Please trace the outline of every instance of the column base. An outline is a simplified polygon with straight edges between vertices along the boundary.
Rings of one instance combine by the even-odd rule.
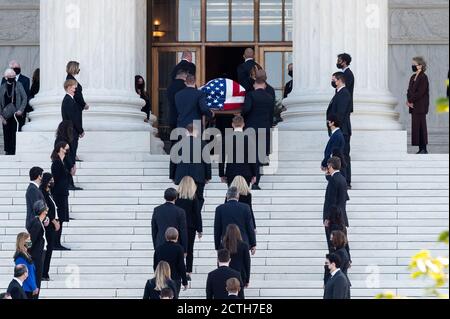
[[[94,154],[109,154],[120,153],[143,154],[165,154],[162,141],[155,137],[152,132],[148,131],[114,132],[99,132],[86,132],[86,136],[80,140],[78,153],[83,157],[83,153]],[[21,156],[28,155],[33,156],[33,154],[47,154],[50,161],[50,155],[53,150],[55,138],[55,134],[51,132],[21,132],[17,134],[17,155]]]

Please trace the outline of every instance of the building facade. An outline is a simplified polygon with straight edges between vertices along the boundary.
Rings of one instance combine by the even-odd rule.
[[[299,40],[301,31],[313,31],[315,25],[306,18],[300,23],[294,21],[295,12],[311,11],[329,19],[333,30],[344,34],[346,29],[338,31],[339,25],[345,25],[347,13],[353,16],[354,10],[367,9],[371,2],[366,0],[367,6],[352,9],[350,5],[355,0],[345,0],[330,2],[329,6],[322,0],[320,6],[307,8],[303,0],[147,0],[136,0],[134,6],[118,0],[116,9],[107,8],[111,21],[110,30],[102,19],[96,25],[91,22],[94,13],[85,21],[81,15],[81,25],[91,23],[92,37],[89,43],[78,42],[68,34],[68,43],[58,43],[52,36],[58,32],[58,24],[78,24],[77,10],[102,10],[102,1],[93,1],[84,9],[84,1],[67,1],[70,6],[67,12],[61,12],[64,21],[52,23],[53,0],[0,0],[0,60],[6,68],[8,60],[15,59],[21,61],[24,74],[31,75],[35,68],[44,67],[55,75],[44,84],[44,90],[58,87],[51,94],[55,99],[40,102],[56,106],[64,71],[65,54],[61,54],[61,62],[55,55],[53,65],[48,44],[43,48],[41,41],[53,41],[54,52],[58,52],[58,47],[70,48],[74,59],[85,54],[103,54],[109,50],[116,53],[114,44],[98,46],[94,41],[101,38],[117,44],[113,37],[121,37],[122,43],[134,47],[128,52],[117,51],[127,63],[131,63],[135,72],[145,76],[152,98],[152,112],[155,116],[155,126],[160,128],[160,134],[164,134],[167,107],[164,96],[168,81],[168,72],[184,50],[192,51],[199,69],[198,80],[200,84],[215,77],[226,75],[233,77],[233,66],[241,62],[243,49],[250,46],[255,48],[259,62],[268,70],[269,80],[281,97],[283,83],[289,79],[286,72],[287,65],[293,60],[292,47],[298,52],[308,49],[313,53],[314,48],[302,48]],[[410,130],[410,118],[404,102],[410,71],[411,57],[423,54],[428,62],[432,101],[445,94],[445,83],[449,67],[449,3],[445,0],[416,1],[412,0],[388,0],[388,88],[399,102],[395,109],[400,115],[400,122],[404,130]],[[97,113],[98,118],[108,113],[108,102],[101,98],[125,87],[128,91],[133,90],[133,79],[122,79],[120,70],[106,74],[99,84],[97,75],[115,61],[107,56],[99,62],[84,66],[81,79],[89,94],[97,96],[104,108]],[[322,54],[333,63],[331,58],[342,50],[347,51],[353,55],[355,61],[353,68],[356,72],[359,65],[371,64],[364,74],[376,71],[379,64],[381,69],[384,61],[378,61],[376,55],[371,55],[372,60],[361,63],[361,57],[367,60],[368,55],[356,49],[357,44],[318,46],[317,62]],[[448,152],[448,116],[437,115],[432,107],[429,120],[431,152]],[[297,87],[297,93],[305,88],[303,84],[310,74],[302,74],[302,67],[296,66],[296,79],[303,83]],[[331,97],[332,92],[324,92],[323,103]],[[362,116],[359,125],[362,130],[365,124]],[[333,34],[328,34],[328,40],[332,42]],[[56,38],[63,39],[65,34],[59,34]],[[132,35],[133,40],[126,40],[127,35]],[[116,84],[107,78],[117,78]],[[129,96],[123,94],[122,98],[128,101]],[[319,51],[329,48],[334,52]],[[288,123],[293,114],[287,114]],[[134,124],[133,130],[142,129]],[[44,128],[30,127],[35,131]],[[349,11],[341,10],[347,5]],[[310,57],[309,64],[315,60]],[[302,61],[297,54],[297,61]],[[360,78],[361,83],[367,78]]]

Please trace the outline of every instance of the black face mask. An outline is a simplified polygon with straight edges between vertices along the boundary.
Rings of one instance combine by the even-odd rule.
[[[137,84],[137,89],[142,90],[144,90],[145,86],[144,84]]]
[[[21,73],[21,68],[14,68],[13,70],[15,71],[16,75],[22,74]]]
[[[15,83],[15,78],[8,78],[7,81],[7,83],[11,84]]]
[[[335,81],[333,81],[332,80],[331,85],[335,90],[337,87],[337,85]]]
[[[418,70],[418,67],[416,65],[412,65],[412,70],[415,74]]]
[[[343,69],[344,67],[341,63],[337,63],[337,65],[336,65],[338,69]]]
[[[288,71],[288,75],[292,78],[293,78],[293,71]]]

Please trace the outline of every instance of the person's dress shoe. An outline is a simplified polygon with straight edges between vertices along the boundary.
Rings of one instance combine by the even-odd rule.
[[[63,246],[62,245],[57,247],[56,247],[52,250],[57,251],[71,251],[71,249]]]
[[[422,151],[418,151],[420,152],[416,154],[419,154],[424,155],[425,154],[429,154],[427,150],[420,150]]]
[[[50,282],[51,281],[50,277],[42,277],[42,281],[46,282]]]
[[[262,189],[258,186],[260,185],[253,185],[252,188],[252,190],[260,190]]]
[[[349,185],[347,186],[348,190],[352,190],[352,185]]]
[[[73,191],[80,191],[84,190],[83,188],[74,186],[69,186],[68,190]]]
[[[69,220],[77,220],[74,218],[69,218]]]

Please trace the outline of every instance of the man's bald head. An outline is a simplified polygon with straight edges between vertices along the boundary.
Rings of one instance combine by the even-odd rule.
[[[187,61],[192,63],[192,61],[193,57],[191,52],[187,51],[185,51],[184,53],[183,51],[182,58],[183,60],[187,60]]]
[[[12,69],[16,68],[20,68],[21,67],[20,63],[17,62],[19,61],[13,60],[9,62],[9,67]]]
[[[246,59],[254,59],[255,55],[255,53],[253,49],[252,48],[248,48],[245,50],[244,57]]]

